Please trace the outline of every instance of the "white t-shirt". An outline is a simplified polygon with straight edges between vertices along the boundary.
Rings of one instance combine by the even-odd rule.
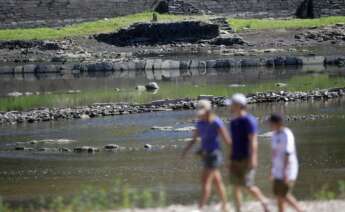
[[[275,179],[279,179],[284,180],[284,164],[285,156],[288,156],[287,173],[288,180],[295,181],[297,177],[298,173],[298,159],[297,161],[295,142],[294,136],[290,129],[285,128],[273,133],[272,140],[272,175]]]

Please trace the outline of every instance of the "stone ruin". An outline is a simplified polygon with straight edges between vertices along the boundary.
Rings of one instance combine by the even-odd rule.
[[[201,40],[207,40],[215,38],[219,36],[219,29],[218,25],[214,24],[196,21],[182,21],[184,22],[162,23],[137,23],[132,25],[126,29],[122,29],[119,31],[114,33],[102,34],[96,35],[95,38],[99,41],[118,46],[145,45],[167,44],[183,42],[193,43],[197,42]]]
[[[240,37],[234,34],[221,34],[220,26],[217,24],[198,21],[181,21],[183,22],[160,23],[137,23],[132,25],[128,28],[122,29],[118,32],[95,35],[95,40],[112,45],[123,47],[125,46],[148,45],[160,45],[182,43],[205,43],[213,45],[223,45],[227,46],[238,45],[243,45],[247,43]]]

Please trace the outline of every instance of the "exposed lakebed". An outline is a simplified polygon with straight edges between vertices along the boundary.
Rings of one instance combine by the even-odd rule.
[[[65,120],[50,122],[41,122],[30,124],[8,125],[0,126],[0,194],[6,199],[16,202],[30,200],[40,196],[67,195],[79,190],[82,185],[90,185],[105,186],[110,185],[115,178],[121,178],[135,187],[149,187],[155,190],[162,186],[166,189],[170,203],[194,203],[199,194],[199,174],[200,164],[197,158],[192,156],[182,162],[178,160],[181,149],[186,143],[186,138],[190,137],[190,130],[178,130],[193,126],[194,114],[193,110],[183,111],[157,112],[150,113],[103,117],[90,119]],[[328,184],[331,190],[335,189],[337,181],[345,178],[345,158],[343,151],[345,144],[343,140],[345,119],[344,96],[326,101],[314,101],[281,103],[266,103],[250,105],[251,111],[262,119],[268,111],[280,111],[292,117],[301,117],[313,114],[319,115],[314,119],[306,118],[288,122],[290,127],[295,131],[301,164],[301,172],[299,181],[295,191],[298,196],[304,199],[312,199],[314,191],[319,191],[322,185]],[[186,82],[182,77],[166,83],[173,89],[185,83],[198,85],[209,84],[221,84],[225,86],[232,84],[250,84],[269,81],[282,82],[301,72],[295,71],[268,72],[264,74],[248,70],[247,72],[235,73],[214,72],[208,75],[190,78]],[[147,82],[145,78],[128,79],[124,81],[120,79],[98,78],[83,78],[77,79],[54,81],[56,90],[77,89],[85,90],[98,88],[109,89],[120,87],[134,88],[135,84]],[[264,189],[266,193],[270,193],[270,186],[267,177],[269,167],[270,153],[268,138],[264,136],[260,138],[260,169],[258,175],[258,184]],[[82,146],[92,146],[101,149],[108,144],[114,144],[124,148],[120,151],[100,151],[93,154],[83,154],[72,152],[37,151],[41,148],[67,148],[71,149]],[[49,87],[54,80],[43,80],[10,82],[18,88],[36,90],[41,92]],[[220,108],[216,110],[223,119],[227,119],[227,108]],[[15,151],[17,144],[36,150],[34,151]],[[260,133],[264,134],[269,130],[262,124]],[[169,126],[168,131],[153,126]],[[155,148],[148,151],[145,147],[146,143]]]

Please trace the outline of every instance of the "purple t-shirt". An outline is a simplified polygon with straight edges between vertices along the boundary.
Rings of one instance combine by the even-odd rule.
[[[199,135],[201,139],[201,146],[202,150],[209,152],[211,152],[215,150],[220,149],[220,143],[218,137],[218,133],[220,128],[224,127],[224,123],[223,122],[219,117],[215,117],[213,121],[211,122],[200,120],[196,123],[196,127],[198,131]]]
[[[258,132],[258,125],[257,120],[254,116],[250,114],[246,114],[245,116],[239,117],[230,121],[230,130],[232,141],[232,150],[231,159],[234,160],[244,160],[249,158],[249,148],[250,150],[249,141],[249,134],[253,134]]]

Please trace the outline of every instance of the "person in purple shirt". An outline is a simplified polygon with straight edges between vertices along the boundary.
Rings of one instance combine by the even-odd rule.
[[[227,100],[225,104],[229,105],[232,116],[229,127],[232,145],[230,159],[230,180],[234,187],[235,201],[236,212],[241,212],[241,202],[242,190],[245,189],[257,199],[259,200],[262,205],[265,212],[269,211],[267,200],[260,190],[255,184],[255,173],[258,163],[258,154],[257,156],[258,143],[257,139],[258,127],[257,119],[246,111],[247,99],[243,94],[234,94],[231,99]]]
[[[197,106],[197,112],[198,120],[196,124],[196,128],[193,133],[193,138],[191,142],[187,145],[182,154],[182,158],[186,157],[185,156],[200,137],[201,143],[199,153],[202,157],[204,167],[201,178],[202,184],[202,195],[199,203],[199,207],[201,210],[207,202],[211,193],[213,182],[215,185],[218,193],[222,201],[222,207],[223,211],[227,211],[227,201],[225,189],[222,178],[219,168],[223,162],[223,158],[221,149],[221,145],[218,137],[221,136],[226,144],[230,145],[230,137],[224,124],[222,120],[218,117],[212,113],[212,106],[210,102],[205,100],[200,100]]]

